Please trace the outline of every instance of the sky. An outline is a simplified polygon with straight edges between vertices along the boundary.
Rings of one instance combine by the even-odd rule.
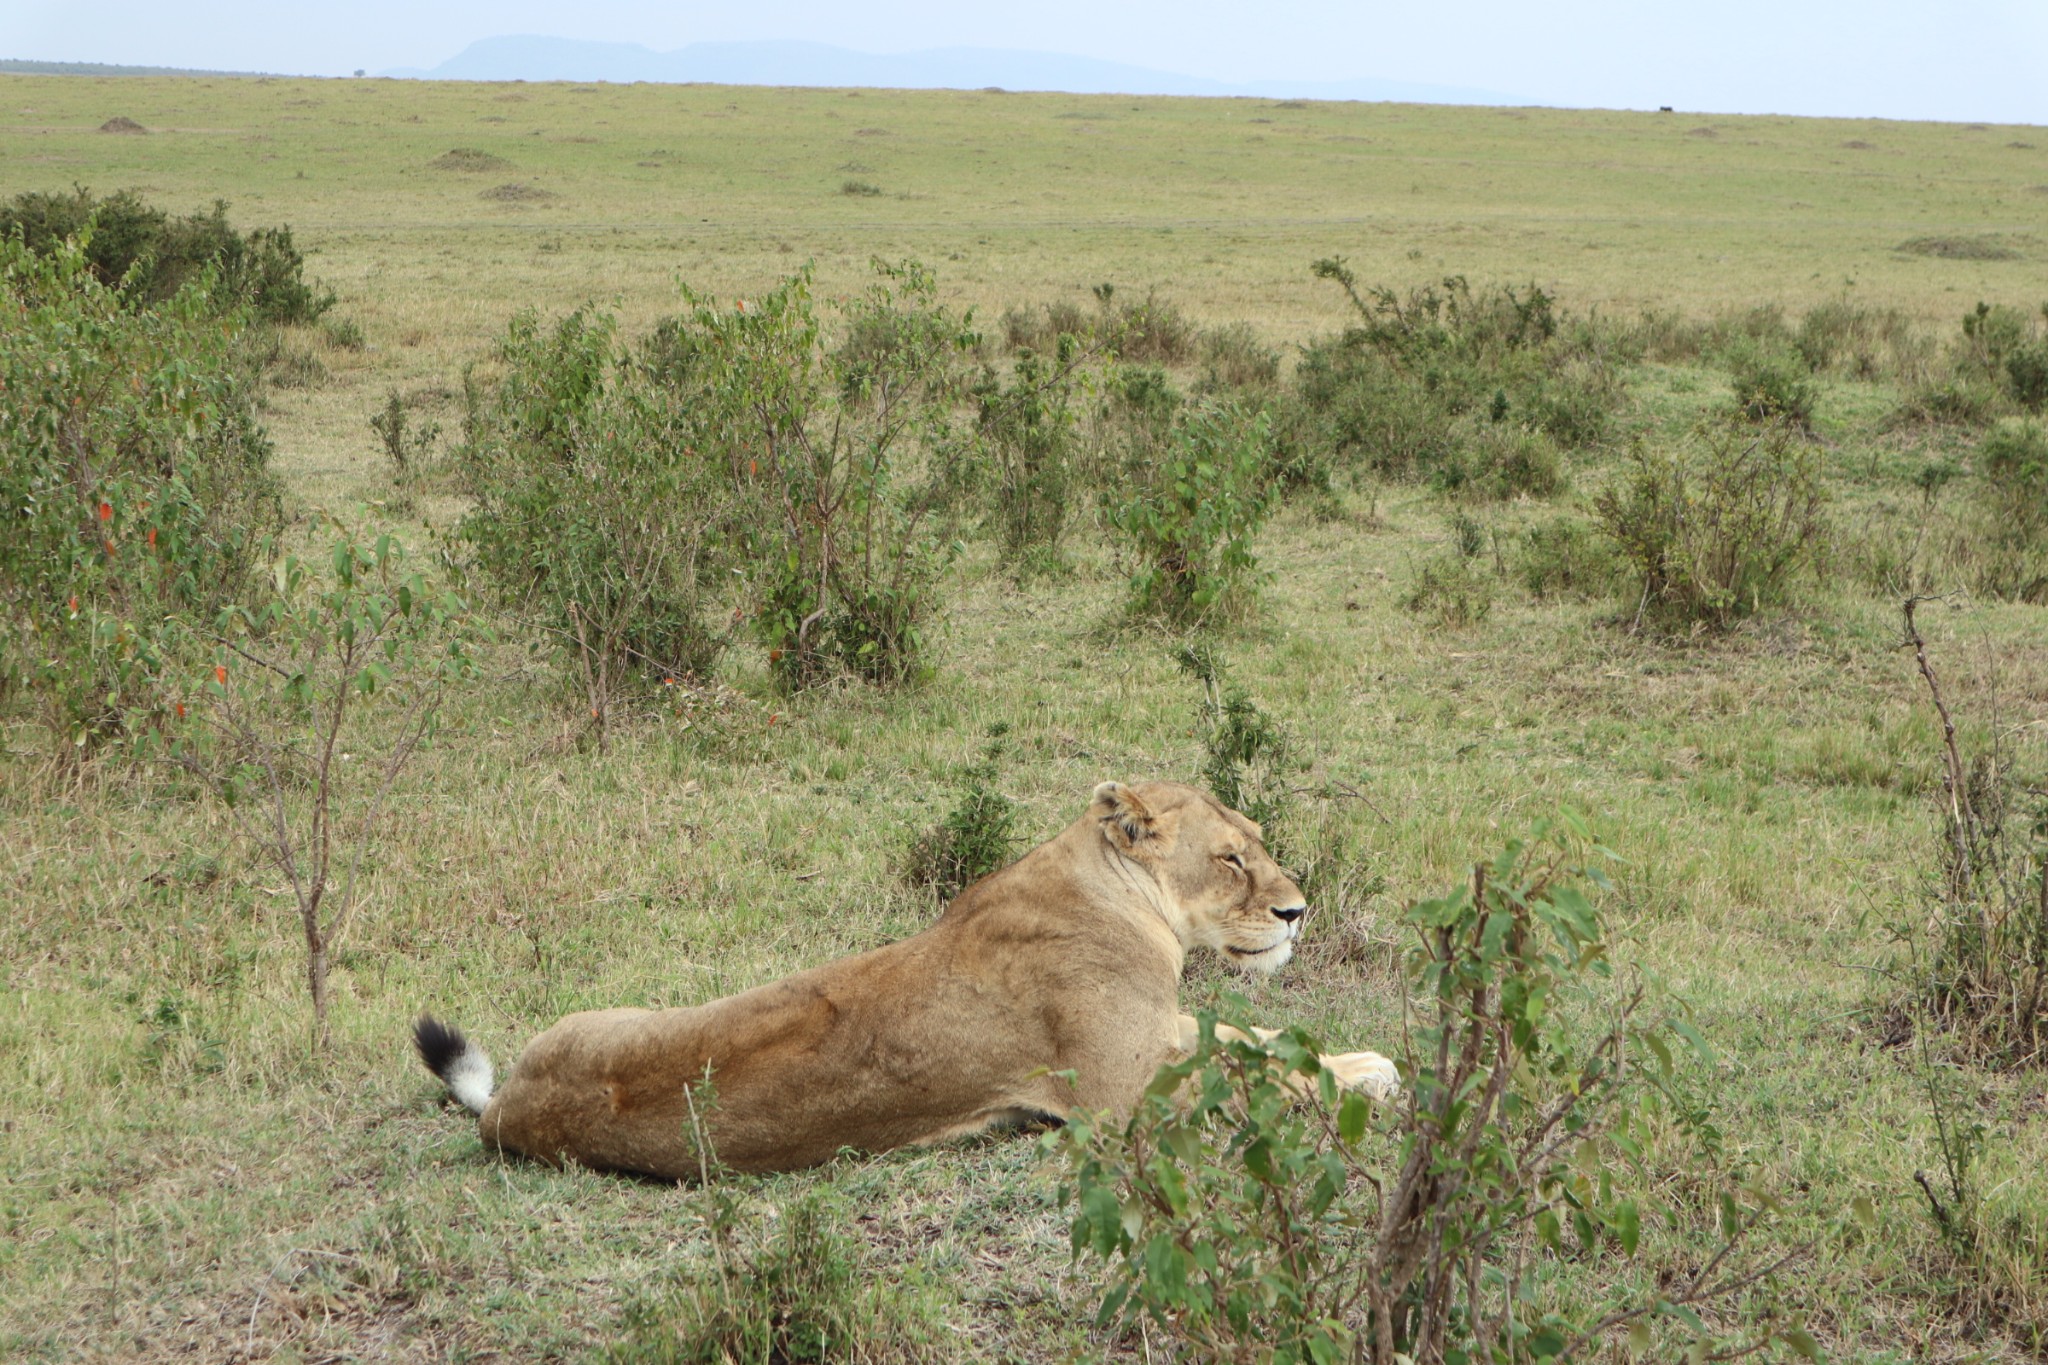
[[[880,54],[956,46],[1062,52],[1225,81],[1377,79],[1500,90],[1556,105],[2025,123],[2048,125],[2048,0],[1355,0],[1048,0],[998,5],[958,0],[669,0],[546,0],[363,0],[315,5],[275,0],[0,0],[0,57],[329,75],[437,65],[477,39],[519,33],[638,44],[663,52],[701,41],[800,39]]]

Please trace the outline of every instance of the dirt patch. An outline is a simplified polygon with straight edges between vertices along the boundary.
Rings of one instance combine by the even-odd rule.
[[[890,131],[885,128],[874,127],[856,128],[854,135],[862,137],[888,136]]]
[[[512,164],[509,160],[484,150],[475,148],[454,148],[428,163],[431,168],[447,171],[470,173],[498,171],[510,168]]]
[[[1908,239],[1893,249],[1900,253],[1945,259],[1988,261],[2021,259],[2020,252],[1992,237],[1982,236],[1928,236]]]
[[[1857,150],[1876,150],[1876,144],[1860,139],[1851,139],[1840,144],[1844,149]]]
[[[1686,136],[1690,137],[1711,139],[1718,138],[1718,131],[1710,126],[1700,126],[1688,130]]]
[[[481,192],[479,197],[489,201],[508,203],[537,203],[557,199],[557,195],[538,186],[528,183],[513,182],[499,185]]]
[[[103,133],[124,134],[145,134],[149,131],[141,124],[124,116],[118,116],[108,120],[98,127],[98,131]]]

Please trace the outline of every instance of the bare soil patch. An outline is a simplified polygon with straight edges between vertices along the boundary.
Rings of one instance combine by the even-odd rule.
[[[430,167],[440,170],[468,173],[488,172],[508,169],[512,164],[509,160],[482,149],[472,148],[454,148],[430,162]]]

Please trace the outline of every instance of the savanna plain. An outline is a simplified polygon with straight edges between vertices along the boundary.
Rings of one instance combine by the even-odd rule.
[[[2038,993],[1989,1032],[1928,983],[1952,952],[2008,951],[2007,983],[2041,980],[2048,926],[2019,927],[2039,887],[2048,710],[2048,228],[2048,130],[1961,124],[1032,94],[0,75],[0,192],[128,191],[179,216],[224,202],[236,227],[287,225],[331,308],[269,332],[257,411],[283,491],[285,548],[322,565],[336,528],[396,538],[489,629],[396,776],[349,888],[358,905],[330,963],[330,1038],[315,1047],[298,898],[254,825],[175,764],[71,743],[17,679],[0,701],[0,1354],[25,1360],[990,1359],[1200,1358],[1163,1322],[1098,1324],[1104,1262],[1074,1254],[1064,1159],[1031,1135],[840,1159],[806,1173],[676,1187],[496,1157],[410,1054],[419,1011],[458,1021],[500,1061],[569,1010],[695,1004],[917,932],[942,909],[927,872],[935,839],[972,825],[1018,853],[1067,825],[1103,779],[1209,781],[1231,696],[1285,742],[1255,752],[1276,838],[1312,901],[1296,961],[1259,982],[1192,958],[1182,999],[1396,1056],[1414,1018],[1410,907],[1564,808],[1604,847],[1606,954],[1624,968],[1589,996],[1587,1019],[1636,980],[1705,1043],[1675,1083],[1699,1123],[1614,1173],[1661,1214],[1629,1251],[1557,1253],[1560,1302],[1606,1272],[1647,1287],[1686,1281],[1720,1246],[1703,1162],[1763,1205],[1744,1255],[1776,1271],[1699,1310],[1710,1326],[1782,1320],[1757,1353],[1874,1362],[2048,1359],[2048,1085]],[[729,636],[694,676],[630,665],[600,681],[573,631],[485,573],[495,542],[455,534],[486,492],[473,448],[514,425],[512,319],[609,315],[622,346],[740,327],[806,269],[830,357],[854,354],[877,262],[914,261],[893,301],[954,320],[952,430],[1000,447],[1020,365],[1072,366],[1056,488],[1019,445],[939,489],[945,441],[910,449],[901,484],[927,487],[913,660],[877,667],[857,646],[792,668],[762,578],[706,590]],[[1191,413],[1231,413],[1251,520],[1226,528],[1219,592],[1164,590],[1157,528],[1201,508],[1130,491],[1189,450]],[[2014,869],[1995,932],[1956,936],[1958,799]],[[850,1305],[851,1340],[775,1336],[777,1283]],[[335,772],[372,789],[404,716],[367,699]],[[1957,725],[1963,796],[1900,607],[1914,593],[1926,657]],[[1684,1358],[1677,1336],[1614,1334],[1579,1358]],[[692,1286],[734,1286],[738,1256],[767,1298],[721,1307]],[[1050,497],[1063,514],[1052,542],[1004,515]],[[404,468],[374,417],[410,421]]]

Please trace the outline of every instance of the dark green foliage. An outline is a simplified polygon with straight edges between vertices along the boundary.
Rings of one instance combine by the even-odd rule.
[[[1892,419],[1894,425],[1917,421],[1983,426],[2017,410],[2038,412],[2048,405],[2048,330],[2033,316],[2016,308],[1982,302],[1962,318],[1961,333],[1949,352],[1948,373],[1908,390]],[[2048,305],[2043,305],[2039,318],[2048,320]]]
[[[1817,573],[1826,539],[1825,498],[1818,461],[1806,442],[1778,426],[1755,432],[1713,423],[1699,430],[1692,441],[1669,451],[1640,446],[1632,452],[1632,466],[1595,499],[1600,518],[1639,585],[1638,612],[1671,625],[1724,627],[1764,609],[1794,605],[1802,585]]]
[[[711,1185],[695,1198],[713,1254],[709,1265],[639,1291],[627,1304],[620,1333],[605,1357],[619,1365],[794,1365],[843,1361],[906,1362],[944,1359],[932,1338],[942,1330],[892,1277],[876,1275],[865,1264],[861,1246],[843,1230],[852,1212],[825,1187],[784,1204],[776,1218],[746,1213],[740,1195],[724,1185]]]
[[[7,511],[0,541],[0,682],[25,683],[62,750],[77,753],[119,733],[140,737],[175,729],[179,696],[198,682],[179,675],[181,639],[250,590],[283,518],[277,485],[268,468],[270,446],[254,417],[243,311],[210,295],[197,280],[155,306],[136,306],[97,276],[77,243],[61,240],[40,255],[16,239],[0,238],[0,503]]]
[[[1434,470],[1429,481],[1438,491],[1473,499],[1507,499],[1519,496],[1549,497],[1563,491],[1567,483],[1563,455],[1556,441],[1539,428],[1501,423],[1481,426]]]
[[[1010,863],[1018,842],[1015,828],[1019,806],[994,788],[1006,725],[1000,722],[990,728],[990,739],[980,761],[967,768],[958,801],[939,824],[919,834],[911,844],[903,875],[909,884],[931,888],[942,903],[950,900],[966,887]]]
[[[1923,371],[1931,355],[1932,339],[1922,335],[1912,318],[1899,308],[1879,308],[1843,297],[1814,306],[1802,318],[1792,343],[1808,369],[1815,374],[1835,372],[1866,382],[1885,378],[1912,379]]]
[[[121,191],[100,199],[81,186],[69,194],[24,193],[0,209],[0,236],[19,235],[30,250],[48,255],[64,240],[86,234],[85,258],[102,284],[119,287],[127,300],[146,306],[164,302],[210,269],[215,281],[207,296],[223,306],[244,302],[257,320],[279,323],[311,323],[335,303],[334,295],[304,281],[304,262],[288,227],[238,232],[227,222],[225,202],[216,201],[211,213],[177,218],[144,202],[134,191]]]
[[[1220,393],[1244,390],[1265,390],[1277,383],[1280,369],[1280,354],[1261,341],[1256,330],[1246,321],[1202,330],[1199,339],[1199,358],[1202,374],[1198,387],[1203,392]]]
[[[965,383],[958,363],[976,342],[971,329],[936,304],[932,278],[915,264],[877,267],[880,283],[844,307],[847,342],[829,350],[811,301],[809,269],[731,309],[686,290],[689,312],[663,322],[638,350],[618,343],[610,316],[581,309],[546,328],[532,313],[515,320],[502,347],[503,374],[488,392],[473,381],[460,461],[477,503],[461,530],[506,598],[537,606],[560,640],[572,644],[599,720],[614,677],[631,670],[663,679],[708,672],[749,616],[764,638],[775,675],[788,687],[809,686],[840,670],[879,683],[922,678],[951,536],[934,521],[962,440],[953,413]]]
[[[1680,1017],[1646,1023],[1640,986],[1604,1003],[1596,985],[1611,974],[1601,919],[1581,885],[1605,883],[1557,854],[1518,844],[1475,869],[1468,886],[1410,907],[1407,988],[1418,1018],[1398,1061],[1407,1093],[1391,1103],[1339,1091],[1313,1040],[1297,1028],[1263,1041],[1219,1039],[1217,1014],[1205,1011],[1193,1055],[1161,1069],[1131,1117],[1078,1115],[1048,1142],[1069,1160],[1074,1253],[1101,1261],[1107,1282],[1098,1322],[1150,1325],[1180,1342],[1189,1358],[1241,1362],[1540,1362],[1661,1345],[1660,1358],[1747,1352],[1775,1340],[1811,1358],[1812,1339],[1759,1307],[1704,1321],[1693,1305],[1739,1301],[1744,1286],[1777,1268],[1747,1256],[1741,1242],[1771,1205],[1758,1195],[1744,1208],[1732,1178],[1696,1154],[1682,1182],[1644,1178],[1650,1144],[1705,1135],[1704,1153],[1718,1147],[1703,1108],[1683,1096],[1684,1057],[1711,1063],[1704,1039]],[[1706,1265],[1658,1276],[1623,1273],[1665,1224],[1718,1203],[1723,1247]],[[1574,1269],[1598,1263],[1605,1273],[1573,1278]]]
[[[1126,363],[1146,365],[1183,365],[1195,357],[1198,331],[1177,306],[1149,291],[1142,300],[1117,303],[1113,285],[1097,285],[1095,293],[1102,314],[1097,330],[1110,354]]]
[[[1138,564],[1131,581],[1132,611],[1190,624],[1241,608],[1258,581],[1259,572],[1251,541],[1271,508],[1270,442],[1265,414],[1248,417],[1236,405],[1199,402],[1174,417],[1156,461],[1128,466],[1125,487],[1112,497],[1107,513],[1112,526],[1124,535]]]

